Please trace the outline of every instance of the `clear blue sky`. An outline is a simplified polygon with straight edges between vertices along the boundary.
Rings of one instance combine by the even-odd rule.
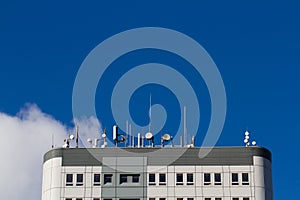
[[[242,145],[243,133],[247,127],[258,144],[271,150],[273,154],[273,174],[275,199],[298,199],[300,186],[299,160],[300,120],[300,83],[299,79],[300,69],[300,17],[299,6],[296,1],[175,1],[108,1],[104,4],[97,1],[82,2],[64,1],[11,1],[0,2],[0,112],[15,115],[24,104],[28,102],[37,104],[45,112],[66,124],[71,125],[72,117],[72,91],[76,74],[83,60],[92,49],[102,41],[111,36],[125,30],[139,27],[152,26],[170,28],[184,33],[198,41],[209,53],[216,63],[224,81],[227,95],[227,115],[223,132],[217,145]],[[122,61],[126,63],[135,62],[134,56],[139,56],[140,61],[149,59],[138,53],[129,59]],[[163,59],[169,58],[166,62],[173,63],[167,54]],[[151,56],[160,52],[150,52]]]

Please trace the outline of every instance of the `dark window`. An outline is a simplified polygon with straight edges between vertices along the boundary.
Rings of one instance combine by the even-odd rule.
[[[239,200],[239,198],[232,198],[232,200]]]
[[[128,182],[128,181],[127,178],[128,180],[128,175],[121,174],[120,177],[120,184]]]
[[[242,185],[249,185],[249,177],[248,173],[242,173]]]
[[[221,174],[219,173],[215,173],[214,175],[214,179],[215,185],[221,185]]]
[[[66,174],[66,186],[73,186],[73,174]]]
[[[155,200],[155,198],[149,198],[149,200]]]
[[[159,184],[162,185],[166,185],[166,174],[159,174]]]
[[[215,198],[215,200],[222,200],[222,198]]]
[[[187,198],[187,200],[194,200],[194,198]]]
[[[210,185],[211,181],[211,177],[210,173],[204,173],[204,185]]]
[[[176,185],[183,185],[183,174],[181,173],[177,174],[176,175]]]
[[[100,174],[94,174],[94,186],[100,186],[100,181],[101,179],[100,176],[101,178]]]
[[[67,198],[64,200],[72,200],[72,198]]]
[[[238,181],[238,173],[232,173],[232,185],[238,185],[239,184]]]
[[[132,175],[132,182],[135,183],[139,183],[139,176],[141,175],[136,174],[138,175]]]
[[[76,181],[76,186],[82,186],[83,184],[83,174],[77,174],[76,178],[77,176]]]
[[[82,198],[76,198],[76,200],[82,200]]]
[[[100,200],[100,198],[93,198],[93,200]]]
[[[177,200],[183,200],[183,198],[177,198]]]
[[[166,198],[159,198],[159,200],[166,200]]]
[[[187,176],[187,185],[193,185],[194,183],[194,177],[192,173],[188,173]]]
[[[251,198],[246,197],[248,198],[243,198],[243,200],[249,200]]]
[[[112,174],[105,174],[104,177],[104,184],[111,183],[112,183]]]
[[[205,198],[205,200],[211,200],[211,198]]]
[[[149,185],[155,185],[155,174],[149,174]]]

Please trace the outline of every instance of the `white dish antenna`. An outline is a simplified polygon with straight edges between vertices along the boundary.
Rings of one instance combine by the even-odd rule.
[[[149,132],[145,134],[145,138],[148,140],[151,140],[153,138],[153,134],[150,132]]]
[[[168,134],[164,134],[162,137],[162,140],[167,141],[169,141],[171,138],[172,137]]]

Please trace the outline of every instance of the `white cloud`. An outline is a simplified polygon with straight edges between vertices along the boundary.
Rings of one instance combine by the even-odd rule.
[[[35,105],[28,105],[15,116],[11,116],[4,113],[0,113],[0,157],[1,161],[0,170],[0,189],[1,199],[6,199],[17,200],[21,199],[40,200],[41,198],[42,172],[43,157],[44,153],[51,149],[52,141],[52,136],[54,133],[55,143],[56,144],[62,145],[64,139],[68,133],[68,128],[52,117],[44,113]]]

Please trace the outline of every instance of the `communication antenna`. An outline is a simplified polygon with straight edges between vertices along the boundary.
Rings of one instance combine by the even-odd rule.
[[[126,137],[125,148],[127,146],[128,140],[128,133],[129,129],[128,124],[128,119],[126,122]]]
[[[54,134],[52,132],[52,150],[54,147]]]
[[[63,148],[69,148],[70,146],[70,142],[72,139],[73,141],[75,137],[73,136],[75,135],[70,135],[69,137],[64,139],[65,145],[64,143]]]
[[[152,103],[152,96],[150,92],[149,106],[149,132],[151,132],[151,128],[152,118],[152,107],[151,109]]]
[[[77,124],[76,129],[76,148],[78,148],[79,136],[79,127]]]
[[[103,133],[101,137],[103,138],[103,144],[100,146],[103,148],[107,147],[107,143],[106,138],[107,134],[106,136],[106,128],[105,128]]]
[[[149,132],[145,134],[145,137],[148,141],[150,147],[150,140],[151,142],[151,146],[154,147],[154,137],[152,133],[150,132]]]
[[[113,128],[113,139],[115,142],[115,146],[118,147],[118,143],[120,142],[124,142],[126,141],[126,137],[122,134],[120,134],[118,133],[118,129],[119,129],[117,125],[114,125]],[[118,138],[121,137],[121,139]]]
[[[249,147],[250,145],[250,132],[249,134],[248,130],[246,130],[245,133],[244,143],[246,147]],[[256,141],[252,141],[251,145],[252,143],[252,146],[256,146],[257,145]]]
[[[183,145],[186,146],[187,144],[187,135],[186,120],[186,106],[184,106],[184,132]]]
[[[167,134],[164,134],[161,138],[161,142],[163,148],[164,146],[166,141],[168,141],[172,139],[173,139],[170,135],[166,133]]]

